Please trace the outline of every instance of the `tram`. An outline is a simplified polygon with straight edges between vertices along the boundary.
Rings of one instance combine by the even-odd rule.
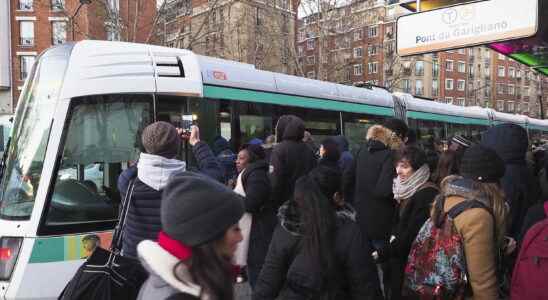
[[[359,88],[258,70],[251,65],[197,55],[187,50],[139,44],[99,41],[84,41],[60,45],[46,50],[35,63],[22,91],[16,113],[10,144],[6,152],[0,191],[0,296],[4,299],[55,299],[78,268],[97,246],[108,247],[116,220],[120,199],[116,182],[119,174],[138,158],[140,133],[145,126],[157,120],[176,122],[185,114],[195,115],[203,140],[211,141],[217,136],[224,136],[235,148],[255,137],[262,138],[273,132],[278,118],[285,113],[299,115],[315,138],[344,134],[355,149],[363,141],[368,127],[390,116],[405,118],[421,139],[446,137],[453,134],[477,135],[496,122],[514,122],[539,134],[548,133],[548,122],[525,117],[506,115],[477,107],[467,108],[428,101],[405,94],[393,94],[379,87]],[[179,157],[191,162],[192,158],[183,142]]]

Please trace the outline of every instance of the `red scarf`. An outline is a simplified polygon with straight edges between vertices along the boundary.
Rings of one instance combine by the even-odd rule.
[[[158,235],[158,243],[161,247],[174,256],[181,260],[188,260],[192,255],[192,249],[188,246],[187,246],[180,242],[170,237],[169,235],[162,231],[160,231]]]

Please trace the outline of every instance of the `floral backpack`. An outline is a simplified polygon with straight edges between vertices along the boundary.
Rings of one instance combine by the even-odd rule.
[[[473,208],[487,208],[484,204],[476,200],[467,200],[456,205],[446,213],[442,212],[446,200],[441,196],[435,205],[435,215],[439,216],[427,220],[419,232],[412,246],[405,269],[403,291],[403,295],[413,295],[421,299],[463,299],[470,290],[467,277],[467,271],[463,241],[454,224],[454,219],[465,210]]]

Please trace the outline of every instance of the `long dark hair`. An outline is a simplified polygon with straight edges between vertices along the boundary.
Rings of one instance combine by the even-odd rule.
[[[459,162],[456,151],[448,150],[443,152],[440,157],[435,171],[432,176],[432,180],[439,186],[441,185],[441,181],[445,178],[450,175],[455,175],[459,174],[458,166]]]
[[[200,286],[208,293],[214,296],[214,299],[222,299],[233,300],[234,296],[232,272],[232,266],[229,258],[222,256],[217,249],[219,241],[223,240],[224,232],[223,235],[213,241],[197,247],[192,247],[192,258],[188,261],[180,261],[174,268],[174,275],[179,281],[186,282],[176,273],[177,267],[181,264],[186,264],[193,279],[194,283]]]
[[[336,220],[335,210],[332,203],[332,199],[326,197],[319,186],[311,176],[304,176],[297,180],[295,188],[295,200],[299,209],[301,221],[303,225],[303,235],[302,243],[303,249],[309,258],[316,262],[320,272],[325,287],[331,286],[335,280],[335,271],[336,267],[334,246],[335,242]]]

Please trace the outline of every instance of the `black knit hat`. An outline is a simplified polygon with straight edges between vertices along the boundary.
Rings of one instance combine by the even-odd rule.
[[[161,211],[162,230],[172,238],[192,247],[201,245],[214,240],[220,236],[231,226],[237,223],[244,213],[243,199],[227,187],[203,175],[191,172],[183,172],[172,175],[163,191]]]
[[[180,142],[180,138],[175,127],[170,123],[159,121],[149,125],[143,130],[142,137],[142,143],[144,148],[147,153],[162,156],[168,158],[172,158],[176,156],[178,147]]]
[[[388,118],[383,122],[382,126],[383,126],[387,128],[394,132],[397,136],[403,139],[407,136],[408,131],[408,127],[406,123],[403,121],[399,119],[395,118]]]
[[[258,160],[264,160],[266,156],[265,150],[264,149],[261,145],[253,144],[245,144],[242,146],[242,150],[247,150],[250,156],[250,162],[254,162]]]
[[[482,182],[497,182],[505,175],[505,166],[502,160],[493,149],[480,145],[473,145],[465,151],[460,164],[460,172],[463,177]]]

